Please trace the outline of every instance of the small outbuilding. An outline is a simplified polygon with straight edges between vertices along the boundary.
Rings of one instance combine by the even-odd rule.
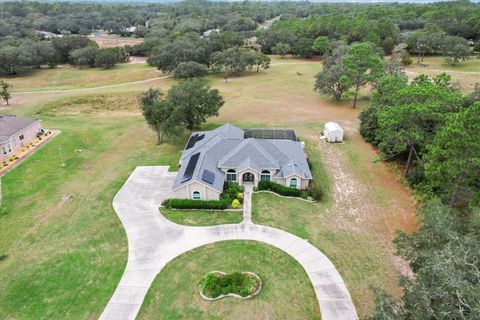
[[[338,123],[334,122],[329,122],[325,124],[324,129],[324,135],[327,142],[342,142],[343,140],[344,131]]]

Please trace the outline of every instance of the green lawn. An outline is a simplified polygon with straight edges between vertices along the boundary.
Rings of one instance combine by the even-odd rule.
[[[14,96],[11,108],[3,108],[2,112],[37,117],[43,120],[44,127],[63,130],[61,134],[2,179],[5,213],[0,216],[0,253],[8,256],[0,262],[0,314],[6,319],[96,319],[105,306],[118,282],[127,259],[127,247],[124,231],[111,206],[112,199],[135,167],[139,165],[169,165],[176,171],[180,152],[188,133],[160,147],[155,145],[155,134],[145,123],[138,108],[138,94],[150,87],[161,87],[164,93],[175,80],[162,80],[135,85],[85,91]],[[351,108],[349,100],[337,104],[313,91],[314,74],[323,68],[320,62],[309,63],[296,59],[273,59],[275,63],[297,63],[292,65],[275,66],[224,82],[220,75],[206,77],[210,84],[219,89],[226,102],[218,117],[211,119],[205,126],[206,130],[227,122],[246,127],[283,127],[295,129],[307,142],[307,150],[313,162],[313,172],[325,193],[324,201],[316,204],[264,194],[254,195],[253,217],[255,222],[275,226],[292,232],[311,241],[331,258],[346,281],[360,314],[366,314],[372,303],[370,284],[395,292],[397,271],[391,264],[393,252],[389,237],[399,225],[395,219],[399,212],[389,207],[382,216],[367,226],[344,219],[338,222],[337,215],[341,213],[330,209],[335,201],[331,195],[336,189],[334,173],[318,161],[321,153],[316,144],[323,122],[337,119],[355,123],[359,111]],[[135,73],[130,81],[150,77],[151,68],[144,65],[127,65],[109,70],[63,68],[39,71],[29,76],[8,78],[15,82],[15,90],[41,90],[90,86],[124,82],[129,72]],[[227,315],[239,319],[249,310],[239,303],[221,302],[221,308],[211,311],[204,305],[192,312],[190,294],[180,290],[168,293],[164,301],[160,295],[143,311],[143,315],[161,316],[161,308],[165,307],[165,318],[178,319],[177,312],[196,317],[223,318]],[[351,160],[345,167],[359,175],[362,186],[369,188],[374,195],[361,200],[365,203],[378,202],[377,190],[385,189],[397,192],[385,168],[364,165],[372,162],[370,147],[355,141],[356,148],[341,151]],[[264,246],[249,244],[245,249],[234,247],[219,251],[219,261],[225,262],[225,271],[237,261],[262,262],[251,267],[268,279],[270,273],[280,272],[287,275],[283,281],[289,281],[289,271],[283,268],[283,259],[253,252],[250,246],[264,251]],[[313,296],[296,296],[300,292],[307,292],[309,285],[302,283],[273,291],[287,294],[288,302],[294,301],[293,311],[303,319],[317,316],[318,310]],[[288,312],[285,301],[272,294],[273,300],[256,299],[250,302],[261,318],[285,318]],[[224,220],[239,222],[242,216],[236,213],[192,216],[188,211],[171,219],[179,223],[194,224],[231,223]],[[194,268],[216,250],[200,248],[196,255],[185,255],[178,259]],[[167,267],[167,278],[180,283],[185,275],[177,273],[182,267]],[[372,228],[384,229],[385,221],[394,221],[385,236],[371,233]],[[408,210],[409,198],[396,195],[396,199]],[[67,168],[60,167],[59,146],[66,158]],[[367,179],[363,179],[359,171],[372,170]],[[72,195],[71,200],[62,200],[63,195]],[[158,278],[155,284],[168,287],[173,284],[160,284]],[[380,200],[389,199],[384,192]],[[388,180],[378,180],[379,175]]]
[[[169,263],[155,279],[145,299],[137,319],[314,319],[320,319],[318,304],[313,288],[305,272],[297,262],[285,253],[266,244],[243,241],[227,241],[201,247],[184,254]],[[212,302],[203,301],[198,292],[198,283],[206,273],[215,270],[227,272],[242,271],[250,271],[260,275],[264,287],[258,296],[250,300],[242,300],[227,298]]]
[[[163,215],[168,219],[175,223],[184,225],[193,226],[206,226],[222,224],[234,224],[242,222],[243,218],[242,212],[226,211],[215,211],[193,210],[176,210],[165,208],[161,208],[160,210]]]
[[[180,149],[170,144],[156,146],[154,134],[138,115],[90,116],[81,114],[76,116],[42,117],[44,127],[62,130],[61,134],[50,142],[2,179],[4,213],[0,217],[0,254],[7,254],[6,258],[0,262],[0,313],[4,319],[97,319],[111,296],[123,272],[127,259],[127,246],[125,233],[111,205],[111,201],[136,165],[169,165],[176,170]],[[67,166],[60,167],[59,147],[62,150]],[[71,195],[70,200],[62,200],[63,195]],[[31,115],[37,111],[32,108]]]
[[[253,195],[252,219],[254,223],[272,226],[288,231],[302,238],[306,239],[327,255],[334,264],[343,278],[352,296],[355,305],[360,314],[365,314],[372,302],[372,294],[369,286],[376,286],[388,290],[393,290],[396,286],[397,276],[390,272],[391,266],[388,260],[389,253],[377,239],[362,232],[354,232],[350,230],[344,230],[340,227],[334,225],[335,217],[335,212],[328,213],[322,204],[313,204],[299,200],[282,198],[274,195],[261,193]]]

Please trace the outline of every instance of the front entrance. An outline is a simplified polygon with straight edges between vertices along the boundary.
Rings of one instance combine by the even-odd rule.
[[[251,172],[247,172],[243,174],[242,178],[243,182],[254,182],[254,174],[250,173]]]

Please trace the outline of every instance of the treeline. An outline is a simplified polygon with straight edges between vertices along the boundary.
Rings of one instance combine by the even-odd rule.
[[[125,29],[132,26],[146,27],[141,31],[166,30],[173,33],[192,32],[201,33],[208,30],[218,28],[224,31],[253,31],[266,20],[281,15],[283,22],[279,27],[289,29],[302,38],[313,38],[322,35],[338,39],[345,36],[352,41],[365,41],[364,37],[370,32],[372,38],[374,33],[388,43],[387,37],[394,39],[395,35],[391,29],[392,24],[401,31],[422,29],[429,24],[436,24],[447,34],[460,36],[467,39],[480,39],[480,12],[479,5],[468,1],[459,1],[430,4],[353,4],[293,2],[233,2],[184,1],[179,3],[163,4],[124,4],[21,2],[5,2],[0,4],[0,36],[28,37],[34,35],[34,30],[41,30],[55,33],[68,32],[75,34],[88,34],[94,29],[103,29],[119,34],[125,33]]]
[[[62,37],[56,37],[49,41],[36,41],[28,39],[24,39],[6,40],[0,44],[0,74],[15,74],[30,68],[39,69],[43,64],[53,68],[59,64],[68,63],[81,66],[100,67],[110,68],[117,63],[128,61],[130,53],[128,47],[109,48],[99,48],[95,42],[85,37],[76,35],[69,35]]]
[[[0,3],[0,53],[4,61],[3,72],[11,73],[20,66],[38,68],[39,63],[53,66],[59,63],[69,63],[93,66],[97,65],[110,66],[114,54],[112,50],[93,49],[93,45],[78,45],[89,41],[78,36],[89,34],[96,30],[102,30],[121,35],[133,35],[145,38],[142,44],[124,48],[125,54],[148,56],[150,64],[170,73],[182,62],[195,62],[210,68],[214,63],[213,54],[237,47],[243,47],[266,54],[275,53],[283,56],[290,54],[306,58],[325,54],[333,43],[341,41],[347,44],[366,42],[374,44],[380,55],[394,53],[396,47],[402,45],[407,54],[418,54],[420,61],[426,54],[444,54],[453,65],[470,56],[472,50],[468,45],[475,44],[475,50],[480,51],[480,5],[466,1],[430,4],[325,4],[298,2],[233,2],[186,1],[172,4],[126,4],[7,2]],[[236,51],[236,55],[241,58],[241,65],[254,66],[262,65],[263,56],[252,65],[249,59]],[[56,42],[75,42],[75,45],[65,44],[72,50],[58,53]],[[230,67],[220,66],[222,70],[239,70],[232,62]],[[109,58],[96,63],[96,55]],[[120,62],[125,55],[120,51],[118,55]],[[76,52],[71,56],[69,51],[87,48]],[[16,62],[11,57],[21,57]],[[403,61],[410,61],[407,55]]]
[[[404,167],[404,174],[410,184],[424,198],[419,214],[420,230],[409,234],[400,232],[395,241],[398,254],[407,260],[414,273],[414,277],[402,277],[400,284],[403,289],[402,299],[395,299],[380,289],[376,289],[376,305],[369,319],[477,319],[480,312],[480,235],[480,133],[480,85],[469,95],[463,95],[459,88],[451,82],[450,76],[443,74],[432,78],[422,75],[409,82],[407,77],[397,74],[380,77],[376,82],[370,105],[360,115],[361,123],[360,132],[366,140],[379,149],[383,160],[396,162]]]

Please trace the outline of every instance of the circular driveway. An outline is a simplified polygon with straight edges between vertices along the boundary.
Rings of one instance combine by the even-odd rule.
[[[163,200],[169,198],[171,193],[170,189],[177,173],[168,172],[167,166],[158,166],[154,167],[137,167],[115,197],[113,201],[113,206],[126,231],[128,242],[128,262],[123,275],[114,293],[99,319],[134,319],[139,311],[145,296],[154,279],[167,263],[185,252],[207,244],[229,240],[254,240],[269,244],[289,254],[304,268],[314,288],[323,320],[349,320],[358,318],[349,293],[340,275],[327,257],[307,241],[280,229],[253,224],[249,220],[251,193],[246,190],[246,218],[243,223],[205,227],[184,226],[173,223],[160,214],[158,210]]]

